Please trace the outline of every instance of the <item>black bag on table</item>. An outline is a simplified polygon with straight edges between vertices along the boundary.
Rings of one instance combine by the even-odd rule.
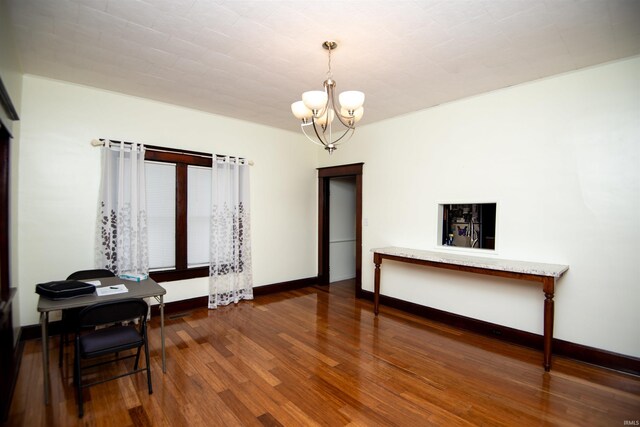
[[[94,293],[95,289],[93,285],[75,280],[63,280],[61,281],[53,281],[36,285],[36,293],[48,299],[54,300],[67,299]]]

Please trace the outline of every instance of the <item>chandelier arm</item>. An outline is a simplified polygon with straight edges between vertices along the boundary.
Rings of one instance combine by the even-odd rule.
[[[305,125],[303,124],[301,124],[301,129],[306,138],[313,143],[319,146],[326,147],[326,145],[323,140],[319,138],[320,139],[316,140],[309,136],[305,130]],[[317,131],[315,131],[315,127],[314,125],[314,130],[317,136]]]
[[[355,120],[353,117],[349,116],[343,116],[340,112],[335,103],[335,98],[331,96],[331,101],[335,114],[342,125],[350,129],[355,129]],[[343,119],[354,119],[354,120],[353,124],[350,124]]]
[[[313,128],[317,138],[324,147],[325,147],[332,141],[327,142],[325,134],[326,128],[321,126],[323,130],[321,135],[318,131],[317,125],[315,120],[312,120]]]
[[[329,109],[330,105],[333,105],[333,93],[330,87],[325,86],[325,92],[327,95],[327,100],[323,108],[319,110],[317,110],[317,113],[312,115],[314,119],[318,119],[327,114]]]
[[[334,85],[327,85],[326,89],[328,97],[327,103],[323,109],[324,113],[320,116],[327,114],[327,119],[330,117],[328,110],[332,107],[334,114],[338,116],[338,119],[342,125],[346,128],[342,135],[334,141],[327,141],[325,134],[327,129],[332,129],[331,124],[328,119],[327,122],[327,127],[323,129],[321,136],[318,131],[315,119],[312,119],[314,130],[318,139],[325,148],[330,144],[336,144],[340,143],[350,130],[351,134],[347,140],[350,139],[355,127],[349,125],[342,120],[339,112],[337,112],[337,107],[335,101]]]
[[[328,99],[325,105],[322,109],[318,110],[317,109],[317,114],[313,114],[312,116],[314,119],[318,119],[327,113],[327,111],[329,108],[329,103],[330,103],[329,99]]]
[[[333,142],[331,142],[335,145],[345,142],[350,139],[353,134],[355,130],[355,128],[347,128],[341,136]],[[340,141],[348,134],[349,134],[349,138],[346,138],[348,139],[344,141]]]
[[[355,129],[355,123],[350,125],[350,121],[354,119],[354,117],[348,116],[344,116],[339,113],[336,113],[336,115],[341,124],[346,127],[351,129]]]

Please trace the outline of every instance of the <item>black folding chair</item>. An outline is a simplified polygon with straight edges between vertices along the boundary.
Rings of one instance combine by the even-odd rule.
[[[64,355],[64,347],[67,342],[68,344],[68,334],[74,332],[78,314],[83,307],[68,309],[62,310],[60,334],[59,359],[59,367],[62,367]],[[77,271],[68,276],[66,280],[78,280],[95,279],[109,277],[115,277],[115,274],[109,270],[105,269],[94,269],[90,270],[83,270]]]
[[[82,389],[108,381],[143,371],[147,371],[148,393],[153,394],[152,385],[146,324],[147,320],[148,305],[144,300],[131,298],[97,303],[84,308],[78,315],[78,321],[76,331],[75,348],[74,378],[77,389],[79,417],[83,417],[83,400]],[[117,375],[87,384],[83,384],[82,378],[83,370],[115,362],[135,357],[133,369],[123,374]],[[82,366],[82,360],[95,358],[113,354],[115,358],[108,358],[92,365]],[[139,368],[140,351],[144,346],[146,364],[145,368]],[[85,332],[85,328],[114,323],[117,325]],[[136,354],[125,353],[124,357],[118,354],[129,349],[137,349]],[[124,326],[120,323],[139,318],[138,326],[131,322]]]

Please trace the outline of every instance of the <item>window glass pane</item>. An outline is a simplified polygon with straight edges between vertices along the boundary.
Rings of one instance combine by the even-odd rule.
[[[195,166],[188,166],[187,187],[188,187],[187,200],[187,242],[188,250],[187,259],[188,267],[200,266],[209,264],[210,220],[211,198],[211,168]]]
[[[175,205],[176,197],[176,164],[165,163],[145,162],[145,169],[147,206],[147,226],[149,249],[149,266],[151,270],[175,268],[175,235],[176,209]]]

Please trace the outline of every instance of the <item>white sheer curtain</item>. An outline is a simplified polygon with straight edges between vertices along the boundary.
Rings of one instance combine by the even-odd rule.
[[[148,254],[147,221],[145,189],[144,146],[135,144],[113,143],[105,140],[105,146],[101,148],[102,154],[102,172],[96,242],[96,264],[98,268],[105,268],[117,274],[128,273],[148,274]]]
[[[253,288],[251,258],[251,245],[249,205],[249,166],[244,161],[228,157],[215,159],[215,155],[212,167],[212,193],[211,204],[212,208],[210,233],[210,272],[209,285],[210,291],[208,307],[211,309],[237,302],[244,299],[249,300],[253,299]]]

